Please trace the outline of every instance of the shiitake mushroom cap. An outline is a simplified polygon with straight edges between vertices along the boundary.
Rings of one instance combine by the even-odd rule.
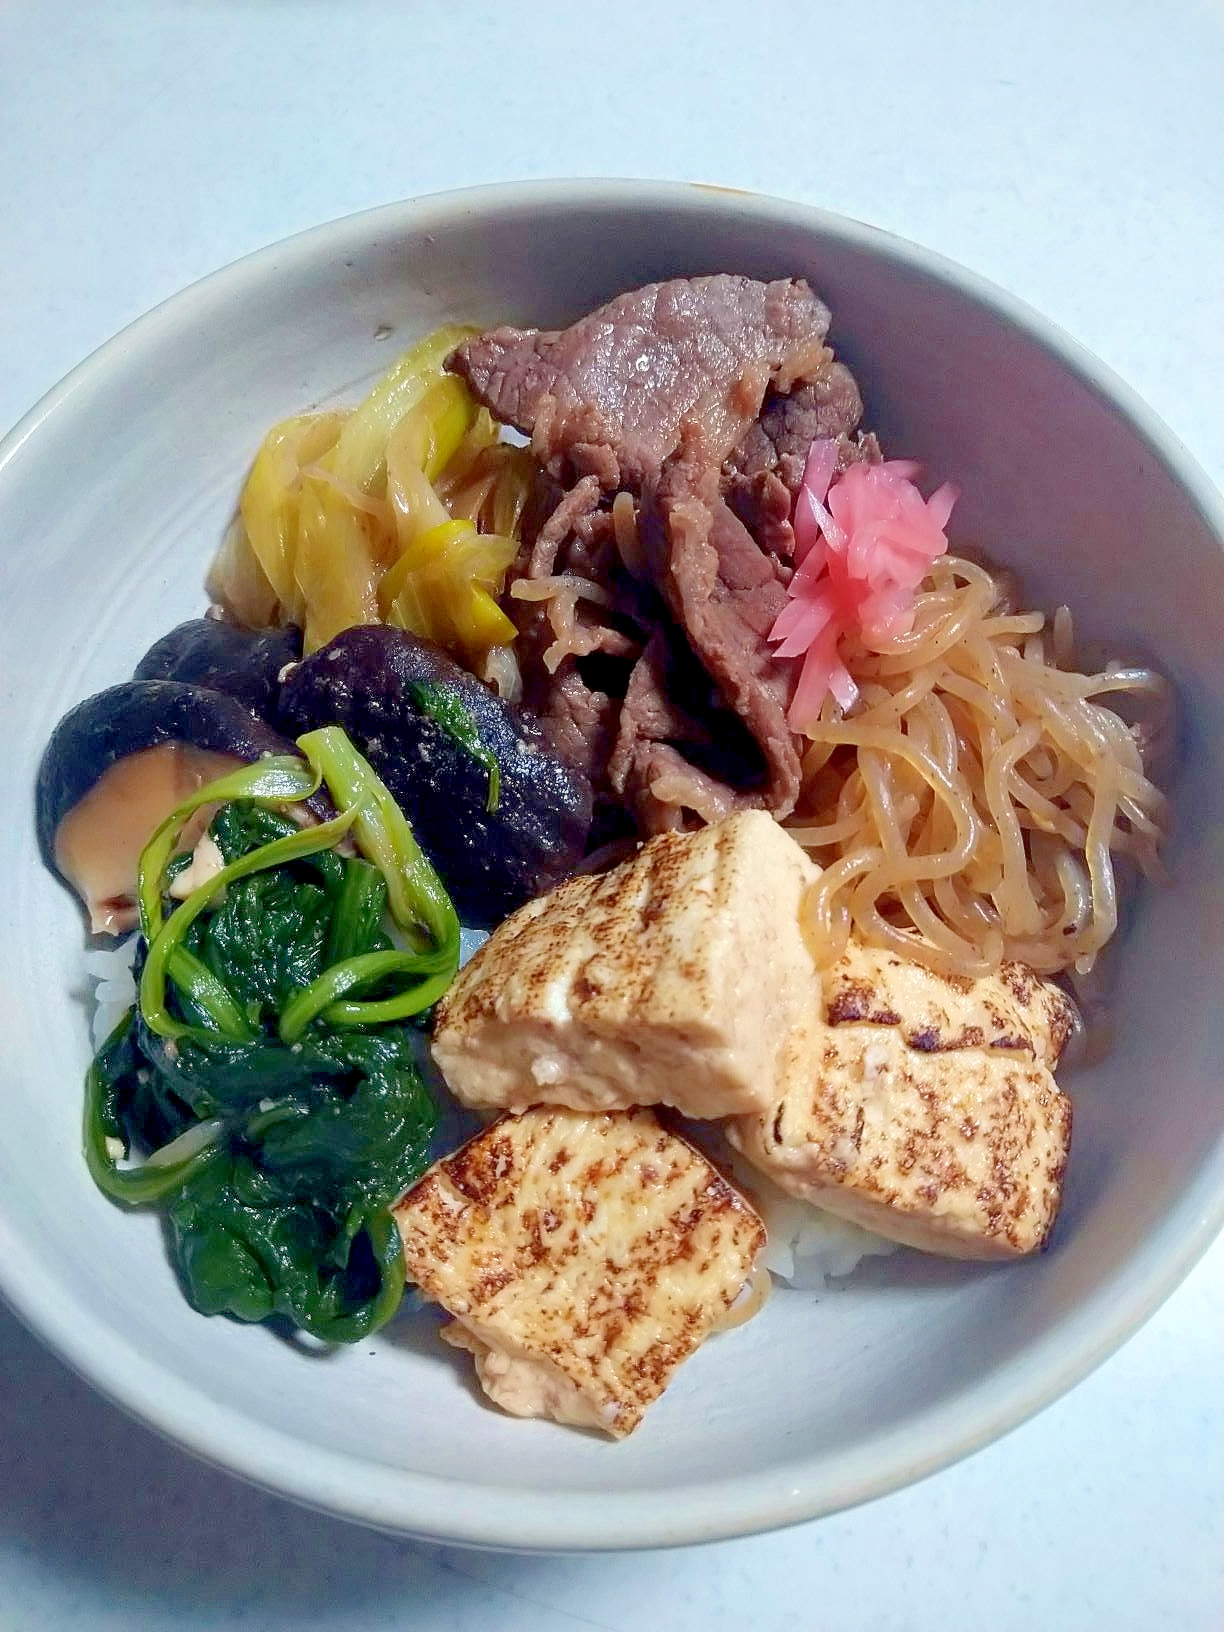
[[[442,878],[465,924],[487,928],[570,873],[582,856],[591,824],[592,798],[590,783],[551,752],[531,723],[438,648],[390,625],[349,628],[293,668],[281,688],[278,722],[289,735],[332,724],[342,726],[400,803],[420,844]],[[495,756],[500,772],[500,796],[495,809],[488,810],[489,771],[422,707],[417,687],[438,685],[467,711],[483,747]]]

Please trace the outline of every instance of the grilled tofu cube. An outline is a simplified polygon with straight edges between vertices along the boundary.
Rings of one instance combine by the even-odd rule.
[[[458,977],[438,1008],[433,1054],[454,1094],[467,1106],[518,1109],[545,1102],[595,1112],[664,1103],[696,1119],[763,1110],[777,1100],[792,1050],[791,1035],[819,1013],[819,984],[799,927],[800,898],[817,871],[798,846],[766,813],[752,810],[696,832],[662,834],[606,875],[574,877],[518,911],[498,928]]]
[[[908,1045],[924,1053],[977,1047],[1008,1052],[1055,1069],[1076,1022],[1075,1007],[1060,989],[1020,963],[1005,961],[996,974],[976,979],[943,976],[892,951],[871,947],[852,937],[839,961],[824,975],[825,1018],[829,1026],[860,1023],[899,1027]]]
[[[409,1278],[454,1317],[442,1335],[474,1353],[480,1383],[491,1400],[512,1414],[596,1427],[619,1439],[632,1431],[678,1367],[722,1321],[750,1275],[766,1234],[757,1213],[704,1156],[645,1111],[591,1116],[557,1108],[538,1108],[502,1118],[433,1168],[394,1207]]]
[[[806,1074],[794,1073],[789,1088],[768,1112],[732,1120],[727,1133],[737,1147],[787,1192],[903,1244],[947,1256],[977,1259],[1009,1259],[1043,1247],[1058,1213],[1071,1130],[1071,1107],[1051,1075],[1075,1019],[1065,995],[1020,965],[1004,965],[999,975],[978,981],[948,980],[896,956],[852,944],[825,980],[826,1019],[816,1028]]]

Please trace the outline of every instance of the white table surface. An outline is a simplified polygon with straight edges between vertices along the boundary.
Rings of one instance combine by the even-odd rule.
[[[1075,333],[1141,391],[1224,486],[1224,6],[1184,0],[1028,0],[1019,6],[951,0],[706,4],[376,4],[361,0],[0,0],[0,431],[118,327],[198,276],[297,228],[397,197],[480,181],[568,174],[707,179],[817,202],[917,239],[1004,283]],[[774,1536],[673,1553],[567,1559],[479,1554],[389,1540],[298,1509],[196,1464],[101,1402],[0,1309],[0,1628],[48,1632],[216,1628],[576,1632],[580,1628],[932,1631],[963,1627],[1219,1632],[1224,1626],[1224,1241],[1141,1332],[1072,1394],[992,1448],[915,1488],[850,1513]]]

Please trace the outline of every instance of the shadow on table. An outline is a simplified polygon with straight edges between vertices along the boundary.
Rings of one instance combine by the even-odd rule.
[[[200,1463],[125,1416],[62,1366],[0,1304],[0,1551],[34,1559],[38,1573],[77,1582],[129,1626],[144,1626],[144,1612],[157,1615],[156,1625],[226,1625],[232,1613],[249,1625],[252,1612],[266,1606],[269,1626],[446,1625],[449,1632],[488,1627],[494,1614],[504,1621],[510,1598],[538,1605],[529,1623],[545,1632],[574,1625],[533,1598],[555,1566],[571,1572],[581,1561],[507,1556],[475,1566],[475,1555],[383,1536],[294,1506]]]

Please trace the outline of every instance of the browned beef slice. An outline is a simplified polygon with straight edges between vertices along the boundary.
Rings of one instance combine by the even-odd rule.
[[[795,543],[791,514],[806,458],[784,454],[777,468],[758,469],[751,474],[735,473],[724,467],[724,489],[728,502],[762,547],[787,561],[793,556]],[[838,436],[838,468],[843,471],[857,461],[878,462],[883,457],[875,434],[859,432],[856,436]],[[784,479],[782,471],[794,485],[794,492]]]
[[[784,391],[822,361],[829,311],[802,279],[766,283],[732,274],[655,283],[621,296],[561,332],[498,328],[460,346],[448,362],[497,418],[532,436],[535,455],[558,480],[594,473],[606,492],[651,481],[682,445],[694,465],[721,464],[745,435],[771,382]]]
[[[738,476],[727,483],[727,501],[761,548],[788,562],[794,554],[795,540],[791,517],[793,501],[790,490],[774,470],[761,470],[750,476]]]
[[[528,674],[524,700],[527,710],[536,720],[545,740],[554,753],[575,771],[587,777],[597,789],[603,786],[607,764],[613,747],[618,704],[606,694],[587,686],[578,673],[571,658],[552,675],[538,665]]]
[[[687,713],[669,680],[670,656],[667,637],[661,628],[653,633],[631,672],[620,710],[615,744],[607,766],[608,781],[617,794],[626,794],[643,745],[661,742],[709,743],[710,729]]]
[[[534,578],[550,576],[554,570],[559,547],[574,531],[576,524],[591,513],[599,502],[600,490],[595,476],[585,476],[571,489],[563,493],[555,507],[536,533],[529,560],[528,575]]]
[[[708,678],[694,686],[697,675],[693,657],[677,647],[676,638],[661,627],[655,631],[632,670],[619,713],[615,745],[608,763],[608,782],[632,809],[640,831],[650,834],[683,826],[688,811],[711,823],[760,800],[741,785],[754,780],[753,745],[737,718],[724,709],[711,710]]]
[[[786,569],[775,557],[763,551],[720,494],[716,469],[693,480],[679,467],[662,484],[658,497],[651,553],[663,555],[662,585],[666,600],[699,660],[727,703],[746,725],[764,761],[766,775],[763,790],[752,798],[780,817],[792,811],[801,785],[797,743],[785,717],[793,682],[792,665],[776,661],[765,638],[786,602]]]
[[[827,365],[786,394],[774,389],[767,394],[759,419],[752,424],[726,463],[724,476],[753,478],[764,472],[775,473],[793,496],[798,491],[808,451],[816,439],[833,439],[842,444],[842,465],[849,464],[857,455],[857,444],[852,440],[862,418],[863,404],[859,389],[849,370],[826,353]]]
[[[726,275],[650,286],[623,296],[562,332],[495,330],[459,349],[449,363],[497,416],[529,434],[551,490],[516,573],[535,578],[567,570],[614,590],[615,611],[587,603],[558,648],[572,652],[552,674],[542,660],[554,635],[544,608],[518,608],[528,703],[540,712],[559,751],[609,784],[630,806],[645,831],[716,817],[745,804],[763,805],[781,817],[793,809],[800,783],[799,745],[785,721],[794,665],[775,660],[766,637],[784,603],[794,541],[789,517],[809,445],[817,436],[837,439],[843,464],[873,455],[874,440],[855,437],[863,406],[854,380],[824,344],[829,314],[804,282],[767,283]],[[644,562],[621,562],[607,505],[617,487],[637,494]],[[594,678],[586,654],[602,651],[621,662]],[[645,579],[663,593],[668,617]]]
[[[634,667],[625,692],[617,744],[608,766],[609,781],[621,792],[635,743],[640,739],[659,740],[704,740],[709,735],[685,713],[668,685],[668,658],[666,637],[661,629],[653,633]]]
[[[759,801],[743,793],[724,778],[703,769],[672,744],[644,739],[638,746],[627,782],[626,797],[639,831],[647,836],[696,825],[687,814],[697,816],[703,824],[719,822],[740,809],[758,806]]]
[[[788,395],[771,388],[759,415],[723,466],[723,488],[729,503],[763,548],[787,560],[793,555],[794,539],[790,516],[793,500],[798,491],[810,445],[818,438],[835,440],[839,446],[839,465],[843,469],[860,458],[879,459],[879,449],[874,437],[856,434],[863,407],[858,387],[848,370],[828,353],[814,377],[801,381]]]

